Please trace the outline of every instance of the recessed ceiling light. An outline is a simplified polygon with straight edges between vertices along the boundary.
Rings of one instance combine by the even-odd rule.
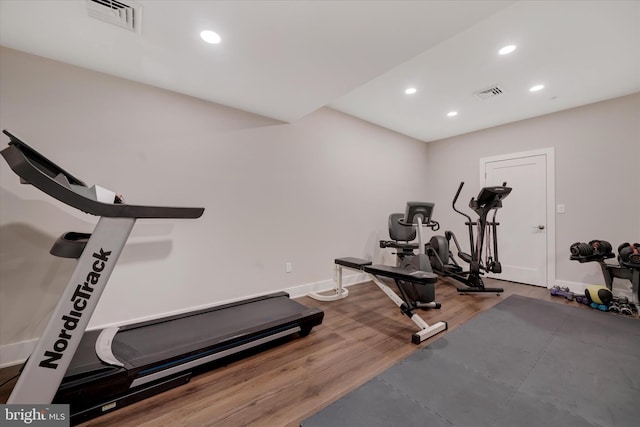
[[[540,85],[536,85],[530,88],[529,91],[534,92],[538,91],[544,88],[544,85],[538,84]]]
[[[447,114],[448,117],[452,117],[457,116],[458,112],[456,111],[452,111],[448,113]]]
[[[208,30],[205,30],[200,33],[201,38],[206,42],[212,44],[216,44],[220,43],[221,39],[221,38],[216,32]]]
[[[514,45],[507,45],[500,49],[498,53],[501,55],[505,55],[510,53],[514,51],[516,48],[516,46]]]
[[[405,89],[405,94],[415,94],[417,91],[417,89],[413,87],[412,87]]]

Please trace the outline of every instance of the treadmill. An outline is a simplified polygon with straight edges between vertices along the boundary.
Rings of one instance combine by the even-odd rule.
[[[71,423],[76,424],[188,382],[192,375],[253,351],[257,351],[293,337],[309,335],[313,327],[322,324],[324,313],[321,309],[307,307],[290,299],[288,293],[280,292],[186,313],[120,327],[113,327],[85,332],[88,323],[136,220],[158,218],[196,219],[203,214],[205,208],[145,206],[128,205],[116,194],[98,186],[88,186],[4,129],[10,139],[9,146],[0,152],[22,183],[30,184],[58,200],[81,211],[100,217],[93,233],[67,232],[57,239],[50,251],[52,255],[78,259],[76,267],[35,349],[27,361],[7,403],[12,404],[39,404],[58,403],[70,405]]]

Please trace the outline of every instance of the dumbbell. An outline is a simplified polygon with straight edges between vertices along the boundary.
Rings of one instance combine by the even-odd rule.
[[[570,246],[570,249],[571,255],[576,256],[585,256],[592,255],[594,251],[594,247],[589,244],[581,242],[576,242]]]
[[[630,316],[633,314],[632,306],[629,300],[625,295],[620,297],[616,297],[610,308],[612,312]]]
[[[593,247],[596,254],[607,254],[612,253],[612,247],[610,243],[606,241],[602,240],[593,240],[589,242],[589,245]]]
[[[640,265],[640,244],[635,242],[632,246],[630,243],[623,243],[618,247],[619,259],[621,263],[624,263]]]
[[[571,301],[574,300],[574,293],[570,291],[569,287],[565,287],[553,286],[550,290],[550,294],[553,296],[564,296],[567,300]]]

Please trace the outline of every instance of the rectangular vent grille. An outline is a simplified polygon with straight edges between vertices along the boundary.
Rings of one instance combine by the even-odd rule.
[[[86,0],[88,16],[116,25],[134,32],[140,33],[141,21],[141,6],[133,1],[129,0],[125,1],[111,0]]]
[[[478,96],[480,99],[484,100],[500,95],[504,93],[504,89],[500,86],[496,85],[491,86],[491,87],[474,92],[474,95]]]

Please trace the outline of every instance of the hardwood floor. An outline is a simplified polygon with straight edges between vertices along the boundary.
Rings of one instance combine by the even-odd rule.
[[[187,384],[87,422],[83,426],[217,426],[278,426],[295,427],[302,420],[320,410],[420,348],[409,341],[416,327],[372,282],[351,286],[349,298],[333,302],[319,302],[306,297],[298,299],[303,304],[322,308],[325,312],[324,322],[307,337],[289,341],[281,345],[195,377]],[[448,330],[422,343],[420,347],[425,346],[512,294],[517,294],[564,304],[575,304],[560,297],[551,297],[548,289],[486,279],[487,286],[500,286],[506,289],[500,297],[493,294],[477,294],[459,295],[452,283],[441,281],[437,286],[437,299],[443,304],[440,310],[420,311],[420,316],[430,324],[441,320],[448,322]],[[17,371],[16,367],[0,370],[0,383]],[[0,401],[5,402],[13,383],[0,389]]]

